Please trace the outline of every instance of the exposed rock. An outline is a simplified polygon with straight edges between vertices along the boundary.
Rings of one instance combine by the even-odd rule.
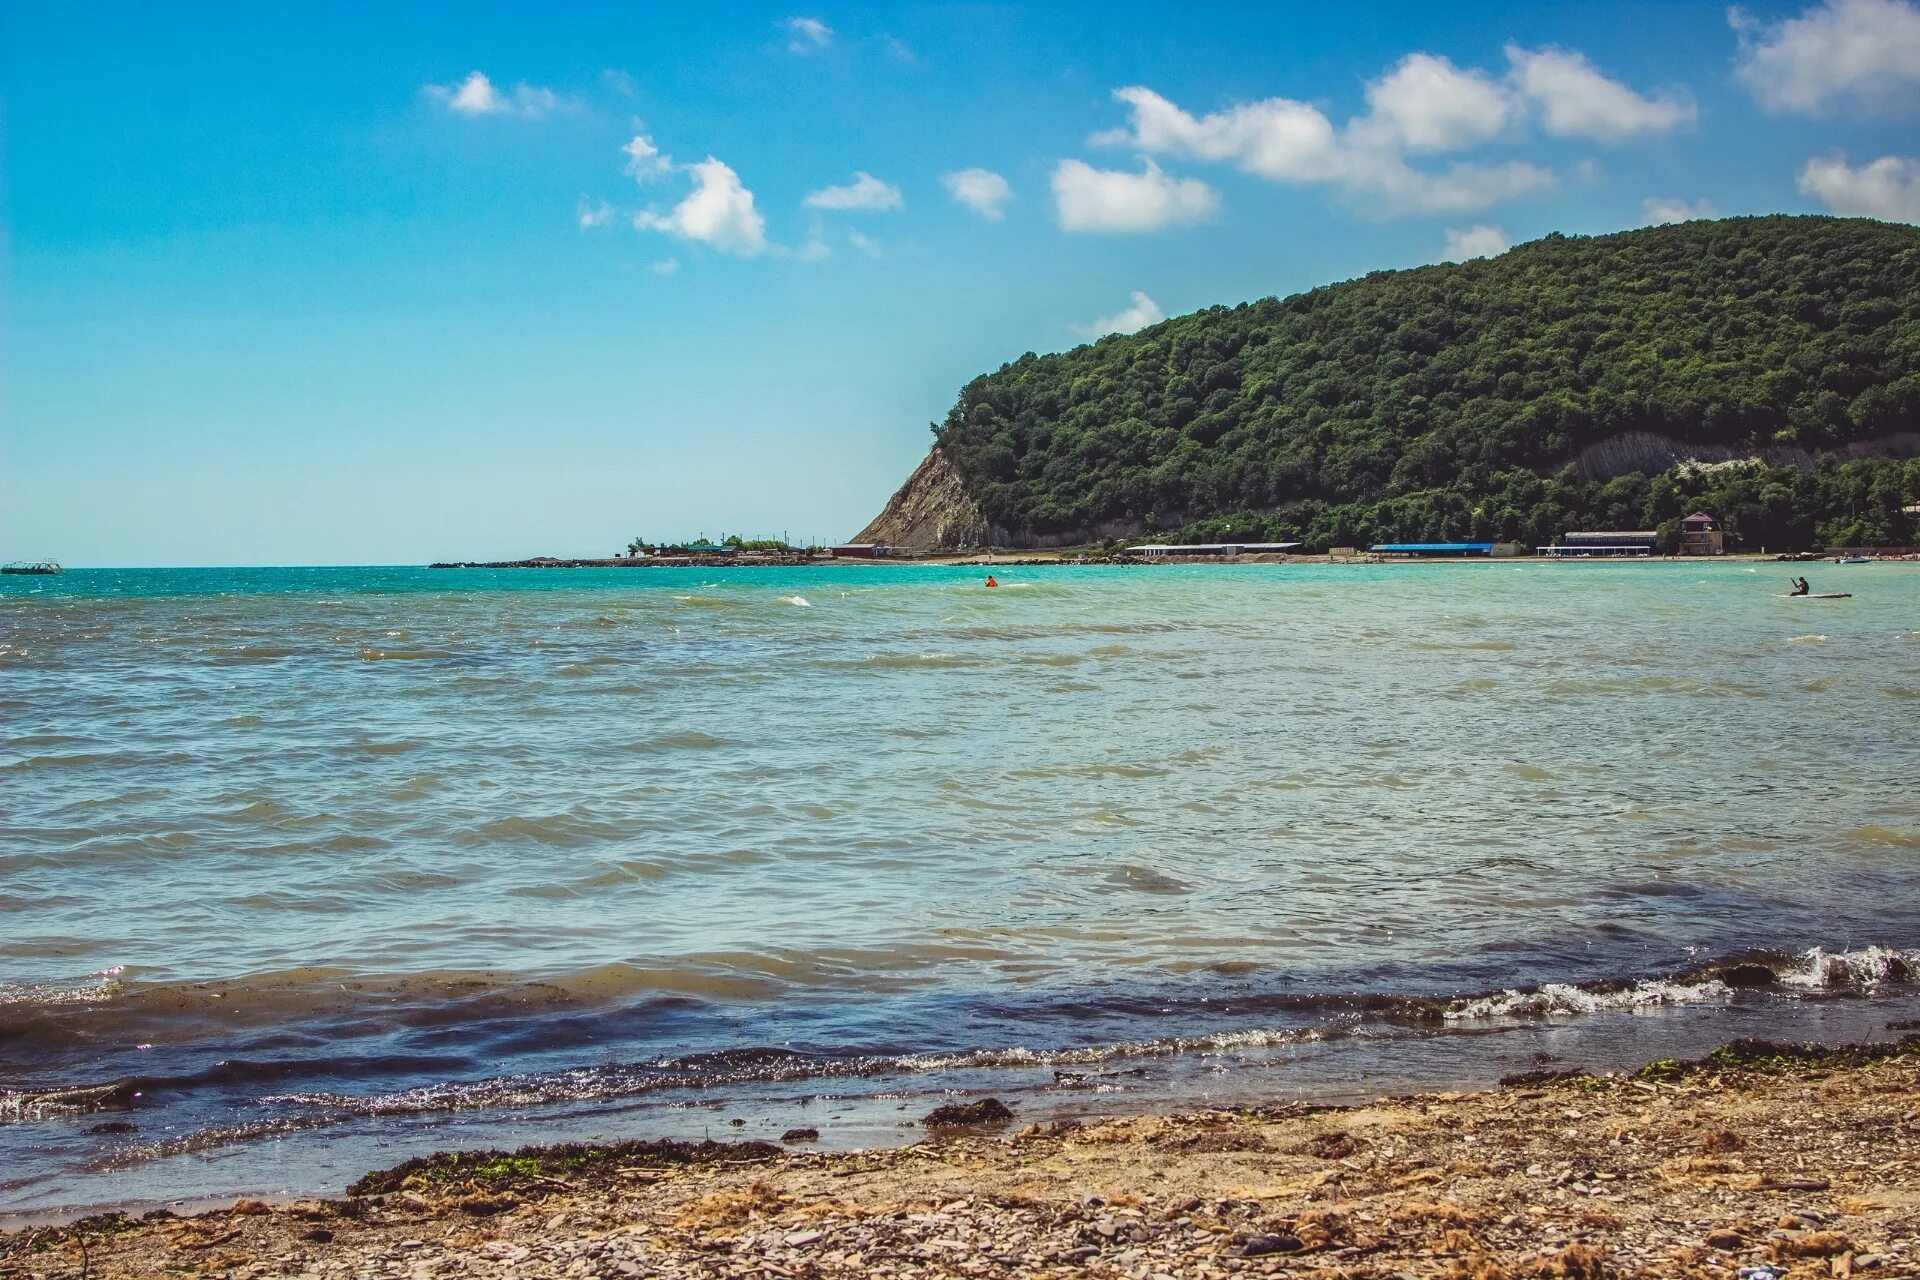
[[[968,1104],[947,1104],[935,1109],[922,1118],[921,1124],[928,1127],[952,1127],[1003,1123],[1012,1120],[1012,1113],[1009,1107],[998,1099],[988,1098]]]
[[[881,543],[904,549],[921,550],[963,548],[981,545],[989,540],[986,517],[961,476],[936,446],[884,507],[883,511],[852,540],[857,543]]]

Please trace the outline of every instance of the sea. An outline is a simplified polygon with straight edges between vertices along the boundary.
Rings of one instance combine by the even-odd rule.
[[[1920,565],[1794,566],[1746,562],[1502,562],[996,568],[847,564],[809,568],[88,570],[0,581],[0,1213],[9,1221],[249,1195],[339,1194],[359,1173],[438,1149],[653,1137],[771,1139],[809,1127],[827,1148],[915,1141],[932,1106],[993,1095],[1030,1120],[1479,1087],[1525,1071],[1628,1069],[1742,1037],[1836,1042],[1901,1035],[1920,1021]],[[1844,600],[1783,599],[1792,572]]]

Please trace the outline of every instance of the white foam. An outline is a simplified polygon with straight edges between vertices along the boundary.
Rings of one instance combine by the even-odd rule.
[[[1732,989],[1716,978],[1697,983],[1679,983],[1662,980],[1644,980],[1618,990],[1596,991],[1569,984],[1547,984],[1531,992],[1512,990],[1460,1002],[1444,1011],[1443,1018],[1449,1022],[1502,1018],[1552,1017],[1713,1002],[1730,998]]]
[[[803,597],[798,595],[781,597],[782,602],[798,607],[806,608],[811,607],[810,602]]]
[[[1873,945],[1861,949],[1831,953],[1817,946],[1802,954],[1798,965],[1778,975],[1780,985],[1805,990],[1856,987],[1871,989],[1910,973],[1916,967],[1913,959],[1894,949]]]

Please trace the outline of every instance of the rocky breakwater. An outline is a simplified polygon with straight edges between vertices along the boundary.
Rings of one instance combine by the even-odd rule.
[[[345,1199],[272,1206],[249,1200],[202,1216],[105,1217],[0,1236],[0,1277],[281,1276],[716,1277],[1292,1277],[1313,1280],[1726,1280],[1744,1267],[1759,1275],[1899,1277],[1920,1274],[1920,1040],[1836,1049],[1738,1043],[1695,1063],[1660,1062],[1629,1076],[1543,1071],[1491,1092],[1383,1098],[1363,1107],[1296,1106],[1049,1122],[989,1131],[929,1126],[927,1140],[901,1149],[835,1154],[795,1152],[764,1142],[552,1147],[429,1157],[360,1180]]]

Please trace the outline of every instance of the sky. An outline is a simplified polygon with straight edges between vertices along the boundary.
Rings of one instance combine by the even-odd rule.
[[[1828,211],[1920,223],[1920,0],[1753,3],[962,5],[61,4],[0,0],[0,559],[55,557],[71,565],[332,564],[614,553],[628,542],[742,534],[831,542],[853,536],[914,467],[964,382],[1028,351],[1051,352],[1200,308],[1286,294],[1377,270],[1486,255],[1551,232],[1596,233],[1701,216]]]

